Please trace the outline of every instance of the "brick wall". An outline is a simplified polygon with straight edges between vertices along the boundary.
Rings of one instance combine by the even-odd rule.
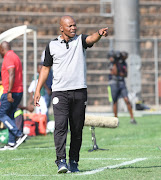
[[[82,33],[90,34],[97,31],[100,27],[109,27],[109,33],[111,38],[114,32],[113,25],[113,17],[104,17],[100,16],[100,0],[83,0],[79,1],[65,0],[46,1],[26,0],[8,0],[4,2],[0,1],[0,33],[1,33],[13,27],[25,24],[33,25],[37,27],[38,39],[38,61],[40,61],[41,52],[42,52],[49,40],[55,38],[59,33],[59,21],[61,16],[67,14],[71,15],[75,18],[78,28],[77,34]],[[87,68],[88,66],[87,76],[89,99],[88,105],[109,105],[108,99],[107,88],[108,81],[107,76],[108,73],[107,68],[107,61],[106,56],[109,49],[109,39],[103,38],[95,46],[87,51]],[[156,0],[145,0],[147,1],[139,0],[140,18],[140,37],[157,37],[161,36],[161,2]],[[154,69],[154,49],[153,51],[154,43],[150,40],[140,42],[140,48],[142,60],[142,67],[141,71],[142,77],[142,96],[147,103],[154,104]],[[28,40],[28,55],[27,59],[28,63],[27,72],[27,84],[29,85],[33,75],[33,48],[32,37],[29,33]],[[21,37],[12,42],[13,48],[19,55],[23,60],[23,38]],[[107,6],[107,12],[110,12],[110,6]]]

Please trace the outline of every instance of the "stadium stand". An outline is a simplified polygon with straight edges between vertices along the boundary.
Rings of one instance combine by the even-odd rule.
[[[79,0],[81,1],[65,0],[46,1],[38,0],[7,0],[4,2],[0,0],[0,33],[1,33],[13,27],[25,24],[33,25],[37,27],[38,37],[38,61],[40,61],[41,54],[49,40],[55,38],[59,33],[59,20],[62,15],[68,14],[73,16],[77,23],[78,29],[78,34],[83,33],[90,34],[96,31],[100,27],[106,27],[108,24],[110,38],[113,37],[114,32],[113,21],[113,17],[104,17],[100,15],[100,0]],[[142,67],[141,71],[142,79],[142,96],[146,103],[150,104],[154,104],[154,85],[154,44],[151,38],[161,36],[161,2],[158,0],[139,0],[140,20],[140,37],[146,39],[140,42],[140,52],[142,60]],[[102,105],[109,105],[107,90],[107,61],[106,56],[109,49],[110,39],[101,38],[103,39],[92,48],[87,51],[87,61],[88,71],[87,75],[88,89],[88,104],[97,106]],[[32,37],[28,36],[28,67],[27,76],[28,86],[31,81],[33,76],[33,50]],[[11,42],[14,43],[14,49],[22,59],[23,57],[23,36]],[[107,5],[107,12],[111,11],[108,6]],[[161,48],[161,41],[159,44],[159,48]],[[0,61],[0,67],[2,62]]]

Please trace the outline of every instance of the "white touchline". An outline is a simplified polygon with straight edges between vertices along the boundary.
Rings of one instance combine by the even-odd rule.
[[[81,160],[97,160],[95,161],[104,160],[129,160],[126,158],[81,158]]]
[[[112,169],[123,166],[132,164],[137,162],[146,160],[148,158],[138,158],[130,161],[126,161],[122,163],[116,165],[108,166],[104,167],[89,171],[77,173],[69,173],[69,175],[88,175],[95,174],[102,171],[106,169]],[[15,176],[20,177],[18,176],[27,177],[44,177],[47,176],[45,177],[53,176],[51,177],[59,176],[58,174],[52,175],[48,175],[42,174],[38,175],[22,174],[16,174],[13,173],[9,174],[0,174],[2,176]]]
[[[106,169],[112,169],[123,166],[132,164],[137,162],[146,160],[148,158],[138,158],[136,159],[135,159],[131,161],[126,161],[122,163],[116,165],[108,166],[93,170],[80,173],[74,174],[72,175],[88,175],[95,174],[102,171]]]
[[[42,150],[55,149],[55,147],[53,146],[51,147],[38,147],[34,148],[36,147],[27,148],[23,148],[23,150],[32,150],[30,149],[38,150]],[[86,148],[91,146],[81,146],[81,148]],[[66,146],[66,149],[69,149],[69,146]]]

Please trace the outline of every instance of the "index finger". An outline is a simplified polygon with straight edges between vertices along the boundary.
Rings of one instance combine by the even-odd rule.
[[[108,30],[108,27],[107,27],[105,28],[104,29],[104,30]]]

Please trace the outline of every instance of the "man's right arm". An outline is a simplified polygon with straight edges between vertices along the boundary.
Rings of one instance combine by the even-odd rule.
[[[103,28],[99,30],[95,33],[94,32],[91,36],[90,34],[86,39],[86,43],[89,45],[92,45],[101,39],[102,36],[106,36],[104,37],[108,36],[108,26],[107,28]]]
[[[40,95],[40,91],[45,82],[46,81],[51,67],[49,66],[43,66],[40,73],[37,86],[36,89],[34,97],[34,106],[41,106],[39,105]]]
[[[10,68],[8,69],[9,77],[9,84],[7,96],[8,102],[9,102],[13,103],[14,101],[13,97],[12,99],[12,95],[11,91],[13,87],[15,80],[15,68]]]

